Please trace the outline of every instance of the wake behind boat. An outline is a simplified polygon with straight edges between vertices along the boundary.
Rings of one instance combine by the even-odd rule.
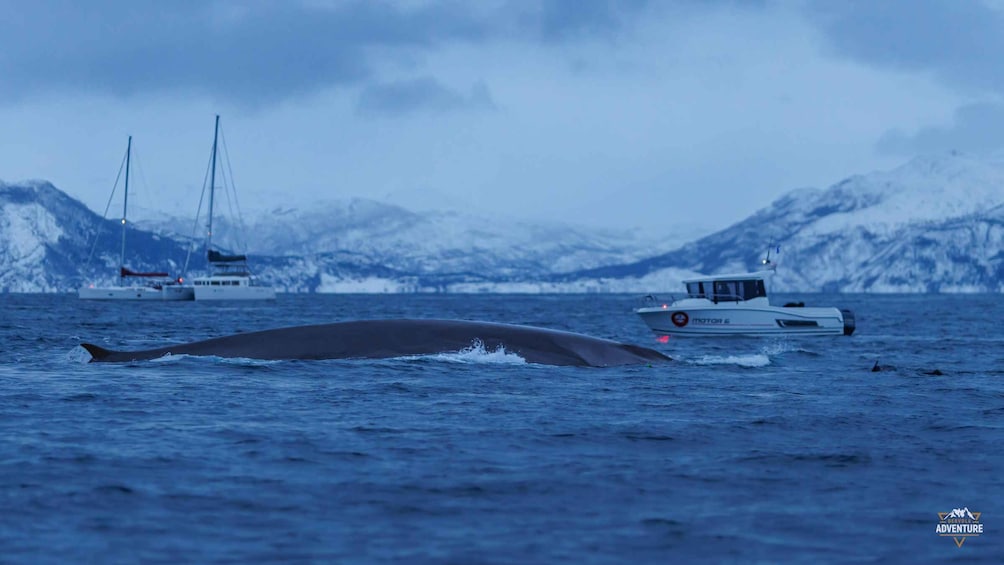
[[[79,299],[104,300],[166,300],[170,301],[191,300],[195,297],[193,288],[181,285],[181,279],[174,279],[166,272],[140,272],[131,270],[125,266],[126,256],[126,240],[128,225],[127,219],[131,157],[132,136],[129,136],[124,161],[124,187],[121,243],[119,277],[119,285],[100,285],[92,284],[79,288],[78,293]],[[112,196],[115,190],[113,186]]]
[[[774,272],[769,257],[763,261],[769,270],[746,273],[710,276],[683,280],[687,293],[685,297],[660,304],[654,296],[647,297],[652,304],[635,310],[652,331],[660,336],[734,336],[803,335],[810,336],[833,335],[851,335],[855,329],[855,319],[852,311],[833,307],[806,307],[800,302],[776,306],[769,303],[766,280]]]

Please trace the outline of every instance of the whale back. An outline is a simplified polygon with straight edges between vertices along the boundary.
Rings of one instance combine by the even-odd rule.
[[[387,358],[461,351],[480,341],[488,351],[501,347],[531,363],[576,366],[612,366],[669,361],[668,357],[652,349],[565,331],[520,325],[458,320],[435,320],[391,319],[387,320],[365,320],[282,328],[236,334],[194,342],[138,351],[113,351],[89,343],[81,344],[92,356],[91,362],[123,362],[155,359],[168,354],[273,360],[300,359],[316,359]]]

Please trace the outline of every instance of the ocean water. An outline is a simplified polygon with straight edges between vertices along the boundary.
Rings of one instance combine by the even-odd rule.
[[[177,563],[330,562],[454,563],[877,562],[1002,562],[1004,544],[1004,295],[791,295],[774,298],[854,309],[858,328],[854,336],[792,339],[674,339],[660,344],[634,314],[634,296],[281,295],[273,304],[129,304],[80,301],[73,295],[0,295],[0,563]],[[551,367],[527,364],[512,354],[473,351],[405,359],[271,362],[182,357],[126,364],[88,364],[79,342],[88,341],[119,349],[138,349],[267,328],[368,318],[472,318],[563,329],[655,347],[674,357],[673,364],[616,368]],[[935,532],[939,513],[957,508],[980,512],[985,532],[960,546]]]

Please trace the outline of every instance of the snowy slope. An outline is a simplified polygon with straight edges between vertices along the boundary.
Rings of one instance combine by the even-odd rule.
[[[90,282],[104,284],[117,280],[121,243],[121,223],[113,220],[104,220],[77,201],[45,181],[29,181],[16,184],[0,183],[0,292],[46,292],[71,290]],[[178,274],[184,262],[187,248],[183,243],[131,228],[127,234],[128,248],[127,266],[135,270],[166,270]]]
[[[668,251],[702,234],[694,231],[656,238],[634,231],[598,230],[560,224],[534,223],[505,218],[492,218],[454,212],[425,212],[418,214],[397,206],[366,199],[355,199],[320,202],[306,209],[286,208],[270,210],[245,220],[245,229],[238,229],[227,216],[214,219],[214,240],[226,247],[258,255],[299,257],[335,253],[378,258],[389,268],[421,274],[470,271],[514,275],[564,272],[640,259],[656,251]],[[160,233],[191,234],[193,221],[160,217],[136,222],[140,226]]]
[[[892,171],[853,176],[825,190],[805,189],[790,192],[744,221],[667,254],[626,265],[583,271],[570,278],[618,280],[617,289],[636,290],[642,277],[657,277],[659,272],[677,269],[701,273],[736,272],[756,269],[770,243],[781,246],[780,266],[774,279],[775,291],[907,292],[1002,291],[1002,206],[1004,202],[1004,163],[992,159],[982,160],[956,153],[918,158]],[[652,290],[677,290],[678,281],[669,287]]]
[[[228,251],[250,250],[252,268],[266,281],[285,291],[448,291],[455,284],[531,281],[546,273],[570,271],[639,259],[647,250],[658,249],[652,239],[635,232],[596,231],[560,225],[547,225],[450,213],[417,214],[395,206],[359,199],[316,206],[307,211],[275,210],[251,220],[246,231],[253,245],[245,249],[233,235],[239,233],[222,218],[214,222],[214,244]],[[120,225],[111,219],[104,220],[47,182],[5,184],[0,191],[0,266],[0,291],[22,292],[72,290],[87,282],[110,283],[118,273]],[[206,268],[201,239],[191,238],[194,221],[137,210],[138,219],[128,237],[128,266],[136,270],[168,270],[174,275],[182,275],[189,248],[194,248],[188,274],[195,274]],[[663,251],[672,247],[674,241],[663,237],[659,242]],[[100,233],[93,257],[88,261],[95,236]]]

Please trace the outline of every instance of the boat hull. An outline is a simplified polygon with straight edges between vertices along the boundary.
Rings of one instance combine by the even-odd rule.
[[[193,287],[171,285],[158,288],[143,286],[119,287],[83,287],[78,290],[79,299],[96,300],[154,301],[183,301],[194,300],[194,291]]]
[[[196,301],[260,300],[274,300],[276,296],[272,287],[255,284],[251,277],[245,276],[223,275],[197,278],[193,281],[194,289],[194,297]]]
[[[820,308],[757,306],[731,306],[719,304],[713,307],[690,307],[673,305],[641,308],[635,311],[656,335],[683,336],[739,336],[802,335],[806,336],[849,335],[853,332],[853,318],[836,308]]]
[[[196,287],[195,292],[195,301],[228,300],[275,300],[275,290],[269,287],[210,287]]]

